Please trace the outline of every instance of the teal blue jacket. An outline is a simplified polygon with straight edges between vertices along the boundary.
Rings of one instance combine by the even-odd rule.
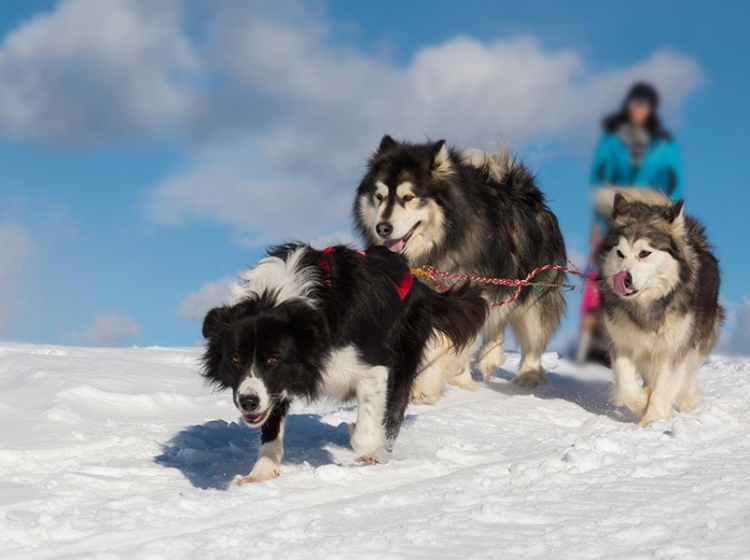
[[[657,138],[652,141],[644,155],[640,166],[634,169],[630,149],[620,138],[617,133],[604,133],[597,148],[592,169],[591,183],[595,187],[607,185],[625,187],[650,187],[665,193],[675,202],[682,200],[682,174],[678,148],[673,140]]]

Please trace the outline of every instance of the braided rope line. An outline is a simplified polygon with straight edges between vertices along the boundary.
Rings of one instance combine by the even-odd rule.
[[[491,302],[489,306],[498,307],[508,304],[516,300],[525,286],[541,291],[545,288],[565,289],[567,292],[580,286],[575,284],[532,282],[536,274],[549,270],[557,270],[580,277],[586,282],[597,284],[596,280],[581,272],[569,259],[569,267],[558,265],[543,265],[533,270],[523,279],[494,278],[451,273],[436,269],[430,265],[410,269],[415,276],[435,282],[436,288],[444,292],[450,288],[443,285],[440,280],[453,280],[475,282],[515,288],[513,295],[507,299],[500,302]]]

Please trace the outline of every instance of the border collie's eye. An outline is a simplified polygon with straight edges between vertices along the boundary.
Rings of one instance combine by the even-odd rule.
[[[619,250],[617,250],[617,256],[621,258],[624,258],[624,254]]]
[[[240,358],[239,354],[235,353],[231,355],[231,361],[236,364],[239,364],[240,362]]]
[[[412,195],[406,195],[402,198],[403,202],[408,202],[414,199],[415,197]]]
[[[278,358],[275,356],[270,356],[272,357],[268,357],[265,361],[265,365],[269,366],[273,366],[274,365],[278,362]]]
[[[378,192],[375,196],[375,199],[380,202],[384,199],[383,195],[379,193]]]
[[[652,253],[649,251],[644,250],[639,253],[639,258],[642,259],[647,257]]]

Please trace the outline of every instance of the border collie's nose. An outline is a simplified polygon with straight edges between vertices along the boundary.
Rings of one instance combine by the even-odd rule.
[[[376,230],[379,236],[384,239],[388,238],[393,231],[393,227],[391,223],[387,222],[381,222],[376,225]]]
[[[248,413],[252,413],[256,411],[260,403],[260,398],[256,395],[245,395],[239,397],[238,401],[242,411]]]
[[[633,279],[632,280],[632,275],[628,272],[625,277],[624,280],[624,284],[627,289],[632,289]]]

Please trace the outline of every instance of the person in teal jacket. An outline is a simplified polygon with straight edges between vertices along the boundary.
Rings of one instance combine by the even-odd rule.
[[[657,112],[659,97],[655,87],[645,83],[637,83],[631,88],[620,111],[606,118],[603,122],[604,133],[597,148],[592,168],[591,179],[592,186],[650,187],[666,194],[676,202],[682,199],[682,175],[678,149],[669,132],[662,127]]]
[[[657,113],[659,98],[657,90],[649,84],[640,82],[632,86],[619,111],[605,118],[603,122],[604,132],[597,148],[591,173],[591,183],[594,188],[605,186],[653,188],[664,193],[676,202],[682,199],[682,174],[678,149],[669,132],[663,128]],[[581,313],[581,326],[576,356],[579,361],[591,359],[608,364],[606,345],[601,336],[599,321],[599,301],[595,283],[587,282],[584,292]],[[594,280],[597,275],[594,262],[600,239],[607,226],[607,217],[596,216],[591,233],[591,255],[586,275]]]

